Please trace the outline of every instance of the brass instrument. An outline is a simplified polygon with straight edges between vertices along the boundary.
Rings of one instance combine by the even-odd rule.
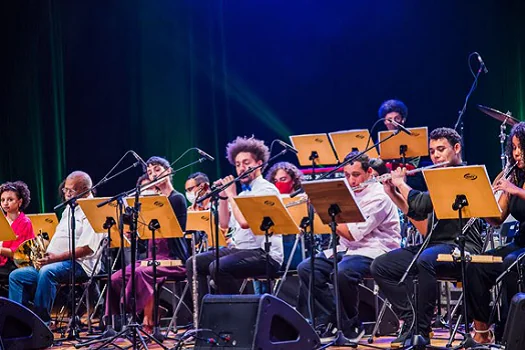
[[[38,270],[39,268],[37,264],[36,265],[37,260],[43,258],[46,252],[47,248],[49,244],[49,235],[45,232],[37,234],[35,238],[28,240],[24,241],[13,254],[13,260],[15,265],[20,268],[21,267],[33,266]]]
[[[494,182],[495,183],[502,178],[507,179],[511,176],[516,168],[517,164],[518,163],[514,163],[512,166],[508,167],[501,173],[497,176]],[[474,217],[471,217],[468,222],[467,222],[463,228],[462,233],[465,234],[467,230],[471,227],[478,218]],[[497,192],[493,195],[498,196],[500,191]]]

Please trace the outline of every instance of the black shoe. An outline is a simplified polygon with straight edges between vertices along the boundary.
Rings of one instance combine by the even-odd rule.
[[[315,329],[316,333],[318,334],[321,341],[322,342],[328,342],[334,339],[336,335],[338,330],[336,326],[333,323],[329,322],[326,324],[319,324]]]
[[[408,320],[404,322],[402,327],[398,335],[398,337],[393,340],[390,345],[391,348],[394,349],[400,348],[405,346],[405,342],[411,337],[413,333],[411,329],[412,321]]]
[[[416,346],[414,345],[421,346],[426,346],[431,344],[429,334],[428,334],[424,332],[420,332],[417,339],[418,343],[417,344],[413,344],[413,335],[407,338],[404,344],[405,347]]]
[[[364,335],[365,334],[365,330],[361,323],[360,323],[356,326],[345,328],[343,331],[344,336],[351,342],[354,343],[358,343]]]

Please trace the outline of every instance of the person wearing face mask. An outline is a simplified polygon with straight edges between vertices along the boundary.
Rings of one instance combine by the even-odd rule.
[[[17,181],[13,182],[8,182],[0,185],[0,190],[1,206],[7,220],[16,236],[15,240],[0,242],[0,283],[4,283],[10,274],[16,267],[13,261],[13,254],[24,241],[34,238],[33,228],[30,220],[23,212],[30,203],[30,192],[28,187],[23,181]]]
[[[418,279],[418,323],[417,328],[425,343],[430,344],[431,324],[437,298],[437,276],[444,277],[461,278],[460,264],[455,262],[437,262],[437,254],[450,254],[457,246],[456,239],[458,235],[459,219],[438,220],[435,216],[431,199],[429,193],[416,190],[410,187],[405,181],[406,168],[399,168],[392,172],[392,179],[383,184],[385,191],[394,202],[412,221],[423,236],[433,230],[429,243],[417,260],[410,276],[416,275]],[[391,344],[391,348],[398,348],[409,344],[413,333],[411,327],[413,319],[412,310],[408,301],[406,291],[413,290],[410,277],[406,282],[406,288],[401,287],[397,284],[421,247],[420,244],[394,250],[375,259],[371,267],[372,275],[382,291],[393,307],[403,324],[400,334]],[[460,135],[454,130],[449,128],[437,128],[430,133],[429,151],[432,162],[436,164],[448,161],[447,167],[463,165],[461,154],[462,142]],[[465,250],[472,254],[480,254],[482,247],[481,235],[482,225],[478,220],[465,232],[466,239]]]
[[[141,261],[137,261],[135,268],[135,280],[136,310],[138,314],[144,310],[143,327],[146,332],[151,333],[154,329],[153,308],[155,308],[153,294],[153,266],[142,266]],[[151,248],[155,243],[156,249],[156,259],[161,260],[178,260],[185,261],[189,256],[189,246],[187,240],[183,238],[157,238],[154,242],[147,240],[148,256],[145,260],[151,260]],[[171,182],[171,176],[166,176],[163,181],[155,186],[159,194],[167,197],[183,231],[185,230],[187,212],[185,199],[183,195],[175,190]],[[168,161],[162,157],[153,156],[146,162],[148,179],[143,179],[144,183],[155,180],[163,175],[171,173],[172,170]],[[120,270],[113,274],[111,278],[112,298],[106,300],[106,316],[110,307],[113,315],[119,313],[119,308],[122,283],[122,271]],[[156,270],[158,286],[162,285],[168,276],[182,281],[186,275],[185,266],[158,266]],[[129,301],[132,292],[130,276],[132,267],[128,265],[125,270],[126,290],[126,300]],[[126,310],[130,311],[131,305],[126,305]]]
[[[189,210],[199,211],[202,210],[208,210],[210,207],[210,199],[206,199],[206,200],[200,203],[196,203],[197,199],[210,192],[210,184],[209,179],[207,175],[201,172],[195,172],[197,173],[190,174],[187,179],[185,184],[186,198],[190,204]]]
[[[186,268],[190,285],[193,278],[198,278],[198,289],[199,305],[204,295],[208,293],[207,279],[210,275],[219,294],[237,294],[243,278],[266,275],[267,260],[264,248],[265,242],[265,237],[254,234],[239,209],[234,199],[236,196],[259,195],[279,195],[279,191],[273,184],[262,177],[262,170],[260,168],[239,180],[242,190],[238,195],[235,184],[228,187],[220,194],[219,206],[218,210],[219,214],[220,228],[224,230],[230,229],[232,242],[230,246],[221,248],[219,252],[220,258],[218,271],[215,262],[215,250],[210,251],[196,255],[196,262],[197,276],[193,276],[193,263],[191,258],[186,261]],[[241,175],[250,169],[259,166],[269,159],[269,150],[264,141],[253,138],[238,137],[226,146],[227,160],[235,166],[237,175]],[[270,257],[269,261],[271,273],[277,273],[283,261],[283,246],[282,235],[273,234],[270,239]],[[231,175],[217,181],[215,185],[220,186],[231,181],[235,178]]]

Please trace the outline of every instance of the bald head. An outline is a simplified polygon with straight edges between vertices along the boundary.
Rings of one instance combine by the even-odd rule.
[[[82,171],[74,171],[67,176],[64,186],[64,194],[67,201],[71,198],[92,187],[92,181],[89,175]],[[90,194],[88,193],[86,197]]]

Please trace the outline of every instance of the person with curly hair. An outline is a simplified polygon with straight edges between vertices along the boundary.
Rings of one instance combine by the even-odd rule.
[[[23,212],[30,203],[30,192],[28,187],[23,181],[16,181],[14,182],[8,182],[0,185],[0,196],[1,206],[7,220],[14,232],[16,236],[15,240],[0,242],[0,281],[5,281],[9,275],[16,267],[13,261],[13,254],[24,241],[34,238],[34,233],[31,221]]]
[[[497,248],[486,252],[483,254],[502,257],[504,263],[482,264],[470,264],[467,270],[467,279],[468,289],[467,298],[469,315],[474,319],[474,340],[479,343],[490,343],[501,340],[511,299],[519,291],[518,274],[518,269],[516,265],[506,274],[502,284],[502,307],[499,321],[495,323],[494,331],[491,330],[491,295],[490,290],[495,284],[497,279],[503,272],[508,270],[521,254],[525,254],[525,121],[514,126],[509,137],[506,150],[509,168],[515,166],[514,170],[508,179],[503,178],[501,173],[496,179],[493,187],[495,191],[503,191],[498,201],[502,212],[501,217],[484,219],[491,225],[500,226],[511,214],[519,223],[519,229],[514,237],[513,241]],[[522,259],[519,267],[524,268]]]
[[[231,245],[221,248],[219,252],[220,258],[218,271],[215,262],[215,251],[210,251],[196,255],[196,262],[199,302],[208,291],[207,284],[207,276],[211,276],[214,285],[219,294],[238,294],[241,280],[248,277],[265,275],[267,263],[265,251],[265,237],[254,234],[233,198],[251,195],[279,195],[278,189],[271,183],[262,177],[262,169],[260,168],[239,180],[242,190],[239,194],[235,184],[228,187],[220,193],[219,214],[220,228],[231,233]],[[242,175],[249,170],[265,163],[269,158],[269,150],[264,141],[253,138],[238,137],[226,146],[227,160],[235,167],[237,175]],[[282,235],[273,234],[270,239],[270,271],[273,275],[279,270],[283,260],[283,242]],[[186,264],[189,282],[194,278],[192,259],[188,259]],[[235,178],[231,175],[215,182],[215,185],[220,186],[231,181]]]
[[[384,119],[384,123],[387,129],[392,131],[398,129],[396,125],[391,122],[394,121],[399,124],[404,125],[406,121],[408,114],[408,109],[406,105],[402,101],[394,99],[390,99],[382,103],[378,111],[378,116],[380,119]]]
[[[461,270],[458,262],[437,262],[437,254],[449,254],[458,246],[456,240],[458,236],[459,219],[437,220],[429,193],[416,190],[410,187],[405,181],[406,168],[399,168],[392,172],[392,179],[384,183],[385,191],[394,202],[416,225],[421,234],[425,235],[432,230],[432,235],[428,244],[416,261],[407,283],[407,288],[400,288],[398,283],[422,245],[417,245],[396,249],[375,259],[371,267],[371,273],[381,290],[392,305],[403,324],[400,334],[391,344],[391,348],[398,348],[409,344],[413,333],[412,323],[414,319],[410,305],[407,299],[406,290],[413,290],[411,283],[413,275],[418,277],[418,303],[417,307],[419,335],[430,345],[431,327],[431,322],[437,298],[437,276],[444,277],[461,278]],[[448,161],[447,166],[463,166],[461,154],[462,142],[460,135],[454,130],[449,128],[437,128],[430,133],[429,148],[431,160],[435,164]],[[472,254],[480,254],[482,247],[481,230],[482,226],[478,219],[466,232],[465,250]]]
[[[303,175],[301,171],[293,164],[288,162],[278,162],[271,167],[268,171],[266,175],[266,180],[273,183],[277,188],[281,194],[289,194],[301,188],[301,182],[303,179]]]

